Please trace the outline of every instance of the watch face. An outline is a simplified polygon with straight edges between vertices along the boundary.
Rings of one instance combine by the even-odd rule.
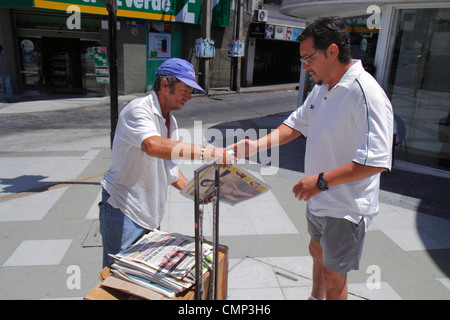
[[[319,175],[319,178],[317,182],[317,187],[322,191],[324,191],[328,189],[327,184],[328,183],[324,180],[323,175]]]
[[[325,184],[323,180],[320,180],[318,183],[318,188],[323,191],[326,187],[326,182]]]

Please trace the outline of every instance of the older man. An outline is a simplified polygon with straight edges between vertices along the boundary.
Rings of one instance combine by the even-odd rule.
[[[103,242],[103,266],[108,265],[112,260],[108,255],[117,253],[125,249],[143,234],[152,229],[158,228],[165,212],[168,184],[181,190],[188,182],[174,160],[187,159],[202,159],[208,161],[218,156],[223,162],[232,163],[224,149],[187,144],[178,141],[177,122],[171,111],[181,110],[191,98],[191,92],[195,90],[201,93],[206,93],[196,82],[194,68],[189,62],[176,58],[165,61],[158,69],[152,92],[147,96],[133,100],[120,112],[113,144],[111,165],[101,182],[103,189],[102,201],[100,205],[100,230]]]

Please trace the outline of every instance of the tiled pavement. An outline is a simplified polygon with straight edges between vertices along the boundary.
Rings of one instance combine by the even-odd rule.
[[[3,153],[0,160],[0,299],[80,299],[98,283],[98,274],[101,268],[101,251],[97,217],[101,174],[107,170],[110,161],[109,132],[105,131],[102,139],[95,135],[91,141],[73,142],[74,149],[69,145],[49,147],[45,150]],[[420,179],[420,175],[394,170],[391,176],[383,178],[382,205],[367,234],[360,271],[349,272],[349,299],[450,299],[450,212],[435,202],[427,202],[418,195],[398,194],[394,186],[401,176],[409,177],[410,190],[420,181],[422,190],[433,189],[439,184],[448,187],[449,179],[428,177]],[[220,242],[229,247],[229,260],[228,299],[269,299],[274,300],[307,299],[311,289],[311,259],[307,250],[309,239],[304,215],[306,203],[295,200],[291,193],[292,186],[302,175],[302,171],[292,167],[292,156],[273,169],[277,174],[264,174],[261,164],[249,163],[242,165],[273,187],[271,191],[260,197],[233,207],[222,204],[220,208]],[[175,189],[170,188],[168,208],[161,229],[166,231],[193,234],[193,202],[182,197]],[[205,236],[210,235],[211,207],[205,206]],[[180,166],[189,179],[198,164],[184,163]],[[278,116],[259,119],[265,123],[278,123]],[[280,150],[280,154],[287,158],[290,150]],[[232,128],[235,123],[221,124]],[[71,134],[60,130],[57,134]],[[434,214],[433,205],[438,213]]]

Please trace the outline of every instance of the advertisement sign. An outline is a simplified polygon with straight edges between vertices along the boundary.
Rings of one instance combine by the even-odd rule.
[[[177,22],[196,24],[201,24],[201,14],[202,0],[117,0],[117,17],[124,17],[151,20]],[[74,5],[78,6],[81,12],[95,14],[108,15],[106,7],[100,0],[34,0],[34,7],[37,8],[59,10],[66,11],[70,5]],[[215,26],[227,27],[229,23],[230,5],[230,0],[217,0],[212,2],[212,24]]]
[[[243,40],[232,40],[229,42],[228,49],[228,56],[231,57],[244,57],[245,53],[245,41]]]
[[[159,33],[149,32],[149,39],[148,43],[149,53],[148,57],[149,59],[153,58],[157,59],[162,58],[171,58],[171,33]]]
[[[215,41],[208,38],[205,39],[201,38],[195,40],[195,51],[194,56],[197,58],[213,58],[215,55]]]
[[[89,47],[87,50],[88,57],[93,59],[95,67],[95,74],[97,83],[102,84],[109,84],[109,72],[108,63],[107,46],[96,46],[94,47]]]

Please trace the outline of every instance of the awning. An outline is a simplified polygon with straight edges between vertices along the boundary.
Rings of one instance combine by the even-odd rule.
[[[311,20],[321,16],[332,15],[339,16],[343,18],[346,17],[358,16],[368,14],[367,9],[372,5],[381,6],[389,2],[395,2],[393,1],[361,0],[342,0],[338,1],[334,0],[284,0],[280,9],[281,13],[295,17]]]

